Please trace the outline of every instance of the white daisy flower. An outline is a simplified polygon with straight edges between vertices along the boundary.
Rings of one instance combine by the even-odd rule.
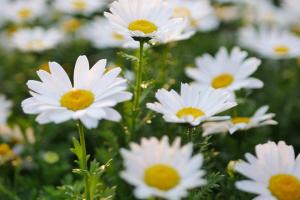
[[[267,113],[268,109],[269,111],[269,106],[262,106],[262,107],[258,109],[252,117],[233,117],[230,119],[225,121],[217,122],[208,122],[204,124],[203,125],[204,133],[203,131],[203,136],[205,136],[220,133],[224,133],[228,132],[231,134],[239,130],[248,130],[252,128],[255,128],[268,125],[276,125],[279,123],[272,119],[276,116],[275,115],[274,113]]]
[[[262,200],[296,200],[300,199],[300,156],[299,154],[295,160],[295,153],[293,147],[286,145],[286,142],[281,141],[277,144],[272,142],[256,146],[256,158],[254,155],[247,153],[246,158],[247,162],[242,161],[237,163],[235,169],[238,172],[250,179],[236,182],[236,187],[241,190],[247,192],[259,195],[253,199]]]
[[[255,78],[248,77],[256,71],[261,62],[258,58],[247,58],[248,53],[235,46],[230,54],[223,46],[218,52],[215,57],[215,58],[208,54],[203,55],[202,57],[197,57],[196,62],[197,68],[187,68],[186,73],[189,77],[195,80],[194,84],[202,88],[208,87],[212,87],[216,89],[225,89],[231,91],[238,90],[244,88],[259,88],[263,87],[263,82]]]
[[[22,23],[31,21],[38,18],[39,17],[45,17],[45,16],[47,12],[47,5],[45,0],[28,0],[24,1],[4,1],[2,10],[4,19],[17,23]]]
[[[188,21],[187,28],[187,29],[194,30],[199,30],[200,25],[205,17],[212,13],[213,9],[211,6],[209,1],[205,0],[197,0],[199,1],[191,0],[170,0],[169,2],[171,6],[173,11],[173,15],[171,15],[175,18],[183,18],[187,20]]]
[[[81,33],[82,37],[90,41],[94,47],[101,49],[104,48],[124,47],[129,48],[138,48],[139,46],[138,42],[134,41],[131,37],[124,35],[121,34],[115,31],[111,26],[109,22],[106,18],[98,17],[93,21],[82,29]]]
[[[107,3],[107,1],[105,0],[55,0],[54,5],[56,9],[62,12],[70,14],[78,14],[89,15],[95,12],[100,11]]]
[[[283,0],[282,5],[283,9],[284,9],[293,16],[295,21],[296,21],[297,19],[299,24],[300,14],[300,1],[296,0]]]
[[[6,124],[8,118],[10,114],[12,105],[12,102],[6,99],[4,96],[0,95],[0,125],[2,125]]]
[[[77,60],[74,71],[74,84],[73,86],[67,74],[64,70],[58,63],[52,62],[49,63],[50,73],[40,70],[37,73],[42,82],[30,80],[27,84],[30,90],[32,97],[27,99],[22,102],[22,106],[25,113],[30,114],[38,114],[37,122],[41,124],[51,123],[49,122],[60,123],[72,119],[79,120],[88,128],[94,128],[98,126],[98,121],[104,119],[114,121],[119,121],[121,118],[120,114],[112,108],[120,102],[121,102],[131,99],[132,95],[131,93],[125,91],[127,87],[126,80],[117,76],[121,73],[121,68],[115,68],[105,73],[106,60],[100,60],[89,70],[89,63],[86,56],[80,56]]]
[[[179,41],[186,40],[192,37],[196,32],[192,30],[187,30],[187,25],[188,21],[186,20],[185,19],[185,23],[183,23],[177,26],[172,27],[169,32],[168,34],[163,35],[163,36],[160,40],[161,43],[166,43]],[[173,28],[174,30],[171,29]]]
[[[168,137],[164,136],[160,141],[158,139],[154,138],[147,139],[143,138],[140,145],[133,143],[130,145],[132,150],[121,149],[121,154],[124,160],[125,171],[121,172],[121,177],[134,186],[135,186],[134,195],[139,199],[144,199],[152,197],[159,197],[170,200],[179,200],[188,195],[187,190],[207,184],[206,181],[202,178],[205,173],[201,168],[203,163],[203,156],[199,154],[192,156],[193,146],[191,143],[181,147],[181,142],[179,136],[172,145],[169,144]]]
[[[112,13],[106,12],[104,14],[108,19],[115,30],[119,33],[133,38],[137,40],[142,38],[153,39],[159,42],[166,35],[168,35],[185,21],[181,18],[172,18],[172,9],[162,0],[117,0],[111,4],[110,11]]]
[[[215,30],[219,27],[220,23],[220,19],[213,13],[211,14],[210,14],[204,17],[198,24],[198,31],[203,32],[208,32],[214,30]]]
[[[83,25],[83,23],[79,18],[73,17],[65,17],[61,19],[60,18],[59,25],[60,29],[67,34],[73,34],[78,32],[82,29]]]
[[[12,46],[15,48],[20,50],[24,52],[39,52],[47,50],[52,49],[58,45],[62,40],[63,38],[63,34],[59,30],[53,29],[46,30],[41,27],[36,27],[34,28],[26,28],[17,30],[13,35],[11,39],[12,41]]]
[[[11,147],[14,153],[14,154],[19,155],[23,152],[26,144],[33,144],[35,143],[35,139],[34,132],[32,128],[28,128],[23,132],[19,126],[15,125],[12,127],[10,127],[6,125],[2,125],[1,127],[0,125],[0,137],[4,142],[8,144],[12,144],[12,147]]]
[[[241,30],[239,36],[239,40],[241,44],[245,47],[257,52],[266,58],[273,59],[283,59],[296,58],[300,56],[300,38],[296,36],[289,32],[276,29],[269,29],[265,27],[261,27],[259,30],[255,30],[252,26]]]
[[[163,118],[168,122],[177,123],[188,123],[195,127],[204,121],[219,120],[226,119],[230,117],[213,117],[217,114],[227,110],[237,105],[235,101],[232,100],[231,94],[223,90],[216,90],[212,88],[208,88],[201,90],[197,87],[191,86],[187,84],[181,84],[181,94],[178,94],[175,90],[168,91],[164,89],[161,89],[156,93],[156,97],[159,102],[152,103],[148,103],[147,106],[150,109],[156,112],[163,114]]]
[[[0,137],[7,143],[12,143],[16,145],[22,145],[28,141],[28,142],[32,144],[35,143],[35,139],[34,132],[32,128],[27,128],[23,133],[21,129],[18,125],[14,125],[13,127],[10,127],[6,125],[2,125],[1,127],[0,125]]]

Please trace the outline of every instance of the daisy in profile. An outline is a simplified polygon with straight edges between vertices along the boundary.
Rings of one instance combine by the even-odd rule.
[[[249,77],[251,75],[255,72],[261,63],[260,59],[254,58],[247,58],[248,53],[242,50],[238,47],[233,48],[231,52],[228,52],[223,46],[218,52],[214,58],[210,54],[206,54],[201,57],[196,58],[196,62],[197,68],[187,68],[186,73],[189,77],[195,80],[194,84],[201,88],[212,87],[216,89],[225,89],[231,91],[238,90],[244,88],[259,88],[263,87],[263,82],[255,78]]]
[[[248,27],[241,30],[239,36],[239,40],[241,45],[254,51],[266,58],[273,59],[285,59],[296,58],[300,56],[300,38],[287,31],[284,31],[276,29],[269,29],[265,27],[261,27],[261,28],[257,30],[252,27]]]
[[[258,109],[252,117],[233,117],[230,119],[225,121],[217,122],[208,122],[203,124],[203,130],[204,128],[203,136],[220,133],[225,133],[229,132],[231,134],[239,130],[248,130],[252,128],[255,128],[268,125],[276,125],[279,123],[272,118],[276,117],[274,113],[267,113],[269,106],[262,106],[262,107]]]
[[[173,12],[172,16],[175,18],[183,18],[187,20],[188,22],[186,28],[188,29],[197,31],[202,29],[201,28],[202,20],[204,20],[208,15],[212,14],[213,10],[213,9],[210,4],[209,1],[205,0],[193,1],[195,0],[170,0],[169,2],[171,7],[172,7]]]
[[[4,19],[17,23],[20,23],[29,22],[36,19],[41,16],[45,17],[47,12],[47,5],[45,0],[29,0],[23,1],[17,0],[19,1],[4,1],[2,6],[3,6],[1,11],[3,15]]]
[[[187,196],[189,188],[190,189],[201,186],[206,184],[206,180],[202,179],[205,172],[201,169],[203,162],[203,156],[199,154],[192,156],[193,146],[191,143],[181,147],[181,142],[179,137],[171,145],[168,140],[168,139],[165,135],[161,140],[154,138],[147,139],[143,138],[140,145],[139,144],[131,143],[131,150],[121,149],[121,154],[124,160],[125,169],[121,173],[122,178],[135,187],[134,194],[137,199],[146,199],[152,197],[158,197],[170,200],[178,200]]]
[[[8,116],[10,115],[10,111],[12,106],[12,102],[6,99],[4,96],[0,95],[0,125],[2,125],[6,124]]]
[[[134,41],[131,37],[124,35],[121,34],[117,32],[111,27],[109,22],[106,18],[100,17],[99,17],[84,27],[81,32],[82,37],[90,41],[94,47],[101,49],[104,48],[126,47],[129,48],[138,48],[139,46],[138,42]]]
[[[258,195],[255,199],[268,200],[296,200],[300,199],[300,154],[295,159],[295,153],[293,147],[288,145],[281,140],[278,144],[270,142],[256,146],[256,157],[248,152],[245,157],[247,161],[238,162],[235,167],[236,171],[250,179],[250,180],[237,181],[236,186],[240,190]]]
[[[131,0],[130,3],[126,0],[117,0],[112,3],[110,8],[110,12],[105,12],[104,14],[108,19],[115,30],[120,34],[134,38],[136,40],[140,40],[142,39],[147,40],[152,39],[158,41],[163,37],[167,37],[164,35],[169,35],[171,31],[174,31],[179,25],[185,21],[181,18],[172,18],[172,9],[162,0]]]
[[[201,90],[197,87],[186,84],[181,84],[181,92],[179,95],[175,90],[168,91],[164,89],[160,89],[156,94],[156,97],[159,102],[151,103],[147,103],[147,108],[159,113],[163,114],[163,118],[168,122],[175,123],[188,123],[193,126],[196,126],[205,121],[228,119],[230,117],[222,116],[223,117],[213,116],[227,110],[237,105],[235,101],[232,100],[231,94],[226,91],[222,90],[217,90],[208,87]]]
[[[77,14],[90,15],[95,12],[100,11],[107,3],[107,1],[105,0],[61,0],[55,0],[54,5],[56,9],[62,12],[70,14]]]
[[[64,38],[62,32],[56,29],[50,29],[46,30],[41,27],[36,27],[34,28],[30,28],[18,29],[13,35],[11,39],[12,43],[12,46],[17,49],[24,52],[40,52],[51,49],[55,48],[62,40]]]
[[[99,60],[90,70],[89,63],[86,56],[80,56],[77,60],[74,71],[74,83],[73,86],[67,74],[64,70],[57,62],[49,62],[50,73],[40,70],[37,73],[41,80],[39,81],[30,80],[27,84],[30,90],[31,97],[22,102],[22,107],[25,113],[30,114],[38,114],[37,123],[44,124],[52,122],[57,123],[61,123],[70,119],[79,120],[88,128],[93,128],[97,127],[99,120],[104,119],[114,121],[119,121],[121,118],[120,114],[112,108],[120,102],[121,102],[131,99],[131,93],[125,91],[127,87],[126,80],[117,76],[121,73],[121,68],[115,68],[106,72],[106,60]]]

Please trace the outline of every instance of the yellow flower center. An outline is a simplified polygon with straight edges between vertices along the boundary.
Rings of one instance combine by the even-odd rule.
[[[296,25],[292,27],[291,30],[292,32],[298,35],[300,35],[300,25]]]
[[[32,14],[32,11],[28,8],[21,8],[18,12],[18,14],[21,19],[25,19],[29,18]]]
[[[40,70],[43,70],[50,73],[50,67],[48,62],[46,62],[41,65],[39,67]]]
[[[205,113],[201,110],[197,108],[189,107],[185,107],[187,108],[183,108],[176,113],[176,115],[179,119],[180,118],[187,116],[193,116],[194,119],[198,118],[205,115]]]
[[[173,17],[177,18],[181,18],[190,17],[192,16],[190,9],[189,9],[185,7],[176,7],[175,9],[174,7],[173,13]]]
[[[123,41],[124,40],[124,36],[118,33],[113,33],[112,36],[115,40],[119,41]]]
[[[0,156],[12,155],[11,154],[13,153],[9,145],[7,144],[0,144]]]
[[[299,200],[300,198],[300,180],[296,177],[291,175],[285,174],[279,174],[271,177],[269,181],[269,187],[268,187],[272,194],[279,200]]]
[[[72,3],[72,5],[75,10],[79,10],[80,11],[84,10],[87,6],[86,2],[83,0],[74,0]]]
[[[188,18],[190,26],[195,27],[199,24],[199,21],[194,18],[193,17],[190,9],[189,9],[185,7],[179,7],[181,6],[174,8],[173,13],[173,17],[176,18]]]
[[[157,26],[153,23],[147,20],[137,20],[132,22],[128,25],[128,29],[132,31],[139,31],[144,33],[145,34],[149,34],[154,32],[157,31]]]
[[[89,107],[94,101],[94,95],[92,92],[85,90],[77,89],[79,90],[73,90],[63,95],[60,100],[61,106],[65,107],[70,110],[75,111],[81,110]]]
[[[216,77],[212,80],[212,84],[211,82],[213,88],[217,89],[221,88],[225,88],[229,86],[233,83],[234,79],[234,78],[231,74],[225,73],[222,74]]]
[[[285,45],[280,45],[275,47],[274,46],[274,51],[276,54],[283,55],[287,55],[290,51],[289,47]]]
[[[36,39],[36,40],[29,41],[27,45],[27,48],[30,49],[42,48],[44,45],[44,41],[40,39]]]
[[[68,32],[75,32],[81,25],[80,21],[76,19],[71,19],[69,20],[68,20],[63,23],[63,29]]]
[[[177,171],[177,170],[172,167],[168,165],[162,164],[158,164],[152,166],[145,170],[144,176],[144,180],[145,182],[148,186],[156,188],[163,191],[167,191],[175,187],[179,184],[180,180],[180,176]]]
[[[231,119],[231,122],[234,124],[244,123],[248,124],[249,123],[251,119],[247,117],[235,117]]]
[[[12,37],[14,34],[15,33],[17,32],[18,28],[17,26],[11,26],[9,27],[5,30],[6,34],[8,37]]]

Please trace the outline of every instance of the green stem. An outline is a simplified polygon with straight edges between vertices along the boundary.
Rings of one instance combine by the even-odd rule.
[[[78,130],[80,138],[80,142],[82,150],[82,155],[81,166],[82,170],[87,171],[88,171],[87,164],[87,160],[86,147],[84,133],[84,128],[81,122],[78,122]],[[85,190],[86,200],[90,200],[90,195],[89,178],[87,174],[85,173],[85,178],[84,176],[85,182]]]
[[[143,72],[143,59],[144,41],[140,41],[139,55],[139,59],[138,66],[136,70],[136,81],[134,91],[134,97],[132,109],[132,115],[131,134],[131,139],[133,136],[135,131],[137,118],[139,113],[140,108],[139,107],[141,92],[141,85],[143,77],[142,78]]]

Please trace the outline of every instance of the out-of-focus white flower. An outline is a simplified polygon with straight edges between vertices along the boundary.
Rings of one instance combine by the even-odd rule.
[[[171,27],[175,29],[174,30],[170,29],[169,33],[164,35],[161,39],[161,43],[166,43],[178,41],[185,40],[191,38],[195,33],[196,32],[192,30],[188,30],[186,27],[188,26],[185,24],[189,22],[186,19],[185,23],[183,23],[177,26]]]
[[[45,0],[29,0],[23,1],[19,0],[17,1],[7,1],[1,2],[1,7],[2,7],[1,11],[3,16],[5,20],[10,21],[17,23],[21,23],[28,22],[43,16],[43,17],[47,16],[47,5]]]
[[[12,102],[6,99],[4,96],[0,95],[0,125],[6,124],[8,116],[10,115],[12,104]]]
[[[46,30],[41,27],[36,27],[34,28],[26,28],[17,30],[13,35],[11,39],[12,43],[12,46],[17,49],[26,52],[39,52],[55,48],[62,40],[64,38],[62,32],[54,28]]]
[[[256,146],[256,157],[248,152],[245,156],[247,161],[238,162],[235,167],[235,170],[251,180],[237,181],[236,186],[240,190],[258,195],[255,199],[266,200],[296,200],[300,199],[300,155],[298,155],[296,159],[294,149],[292,146],[288,146],[285,142],[281,141],[278,144],[270,142]]]
[[[73,17],[66,17],[62,19],[59,22],[59,26],[61,30],[67,34],[71,34],[76,33],[81,30],[81,29],[83,26],[82,22],[79,18]]]
[[[273,59],[285,59],[296,58],[300,56],[300,38],[290,32],[277,29],[269,29],[265,27],[261,27],[261,28],[257,30],[252,27],[248,27],[241,30],[239,36],[239,41],[241,45],[254,51],[255,51],[261,55],[266,58]]]
[[[0,125],[0,136],[1,140],[5,142],[6,144],[10,144],[13,151],[15,155],[21,155],[21,154],[24,150],[26,144],[34,144],[35,142],[35,137],[34,132],[32,128],[27,128],[23,133],[19,126],[15,125],[12,127],[10,127],[6,125],[2,125],[1,127]]]
[[[37,123],[44,124],[52,122],[57,123],[61,123],[70,119],[79,120],[88,128],[96,128],[100,120],[104,119],[114,121],[119,121],[121,116],[113,107],[121,102],[131,99],[132,95],[131,93],[125,91],[127,87],[127,84],[125,79],[118,77],[121,71],[121,68],[114,68],[106,72],[106,60],[99,60],[90,70],[88,60],[86,56],[80,56],[77,60],[74,71],[74,86],[71,82],[70,79],[65,71],[57,62],[49,62],[50,73],[40,70],[37,73],[41,80],[42,81],[36,81],[30,80],[27,84],[30,90],[32,97],[27,99],[22,102],[22,107],[25,113],[30,114],[38,114]]]
[[[124,160],[125,169],[121,173],[122,178],[135,187],[134,194],[137,199],[146,199],[152,197],[160,197],[169,200],[178,200],[187,196],[189,188],[190,189],[201,186],[206,184],[206,180],[202,179],[205,172],[201,169],[203,161],[203,156],[199,154],[192,156],[193,146],[191,143],[181,147],[181,143],[180,138],[176,138],[173,144],[169,143],[168,139],[165,135],[161,140],[154,138],[147,139],[143,138],[140,145],[134,143],[130,144],[131,150],[121,149],[121,154]]]
[[[195,31],[202,30],[203,27],[202,22],[205,22],[207,18],[206,19],[207,16],[212,14],[213,13],[213,9],[210,4],[209,1],[205,0],[197,0],[199,1],[191,0],[171,0],[167,2],[171,5],[173,12],[172,16],[175,18],[182,18],[186,19],[188,23],[187,22],[186,29],[189,30],[193,30]]]
[[[12,127],[10,127],[6,125],[2,125],[1,127],[0,125],[0,136],[6,143],[19,144],[24,144],[26,141],[32,144],[35,143],[35,139],[34,132],[32,128],[27,128],[24,133],[22,131],[20,127],[16,125]]]
[[[298,34],[300,31],[300,1],[296,0],[283,0],[282,4],[282,8],[284,11],[287,19],[285,19],[285,27],[291,28],[297,32]]]
[[[188,76],[195,80],[194,84],[201,88],[212,87],[216,89],[225,89],[230,91],[234,91],[243,88],[259,88],[263,87],[263,82],[255,78],[249,77],[251,75],[256,71],[261,62],[258,58],[247,58],[248,54],[247,52],[241,50],[240,48],[236,47],[229,53],[223,46],[218,52],[215,57],[210,56],[212,55],[206,54],[197,58],[196,61],[197,68],[187,68],[186,72]]]
[[[208,121],[221,120],[227,119],[230,117],[222,116],[213,116],[227,110],[237,105],[235,101],[232,100],[230,93],[223,90],[217,90],[208,87],[202,90],[197,87],[186,84],[181,84],[181,92],[179,95],[175,90],[168,91],[164,89],[160,89],[156,94],[156,97],[159,102],[152,103],[148,103],[147,106],[148,108],[157,112],[163,114],[163,118],[168,122],[175,123],[188,123],[195,127],[204,121]]]
[[[107,3],[107,1],[105,0],[55,0],[54,5],[56,9],[62,12],[70,14],[78,14],[89,15],[95,12],[100,11]]]
[[[104,48],[125,47],[128,48],[138,48],[139,46],[138,42],[134,41],[131,37],[119,33],[111,27],[110,23],[109,22],[106,18],[98,17],[93,21],[82,29],[80,33],[82,37],[90,41],[94,47],[101,49]]]
[[[260,108],[259,108],[252,117],[233,117],[229,120],[218,122],[208,122],[204,124],[203,125],[204,133],[203,131],[203,136],[211,135],[213,134],[224,133],[228,132],[231,134],[239,130],[248,130],[252,128],[255,128],[268,125],[277,125],[278,123],[272,118],[276,117],[274,113],[267,113],[267,112],[269,108],[268,106],[264,106]]]
[[[240,8],[239,6],[230,4],[231,5],[218,5],[214,6],[214,14],[221,20],[227,22],[233,21],[239,19],[241,17]]]
[[[114,29],[119,33],[123,35],[131,37],[137,40],[148,38],[157,41],[161,41],[161,38],[165,38],[178,27],[180,30],[181,24],[185,21],[181,18],[172,18],[172,9],[162,0],[130,0],[130,2],[127,0],[117,0],[111,4],[110,13],[105,11],[105,15],[109,20]]]

